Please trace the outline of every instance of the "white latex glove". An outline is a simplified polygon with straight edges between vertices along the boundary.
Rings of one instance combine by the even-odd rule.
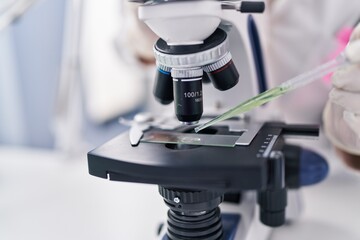
[[[350,61],[358,63],[335,72],[332,78],[332,81],[334,89],[330,92],[329,101],[324,112],[324,123],[326,134],[335,146],[351,154],[360,155],[360,23],[355,29],[350,40],[350,42],[346,49],[346,54]]]

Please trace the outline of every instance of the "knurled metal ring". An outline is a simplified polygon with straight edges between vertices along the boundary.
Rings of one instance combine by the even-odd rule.
[[[172,68],[171,71],[171,76],[176,79],[190,78],[201,77],[203,76],[203,70],[202,68],[198,68],[180,69]]]
[[[200,66],[199,67],[211,64],[220,59],[224,58],[229,52],[229,41],[227,36],[224,41],[215,47],[204,51],[190,54],[174,55],[170,54],[166,54],[159,51],[154,47],[153,49],[155,58],[159,64],[173,68],[179,67],[183,68]]]
[[[171,72],[171,67],[166,66],[158,62],[156,62],[156,64],[157,68],[163,71],[167,72]]]
[[[186,191],[182,190],[178,191],[170,189],[164,188],[166,187],[159,186],[159,192],[162,197],[167,200],[173,202],[176,198],[180,201],[179,203],[187,204],[200,203],[207,202],[223,195],[223,193],[206,191]]]
[[[215,71],[221,68],[231,61],[232,60],[232,56],[230,52],[228,52],[223,58],[218,61],[215,62],[215,63],[207,65],[203,67],[203,70],[208,73],[211,72]]]

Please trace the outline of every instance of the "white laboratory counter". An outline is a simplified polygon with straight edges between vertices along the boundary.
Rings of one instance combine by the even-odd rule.
[[[69,158],[59,153],[41,150],[0,147],[0,239],[5,240],[98,240],[145,240],[152,239],[155,235],[158,224],[162,221],[167,209],[157,191],[157,187],[151,185],[111,182],[88,175],[86,155],[80,158]],[[275,230],[272,236],[273,240],[291,239],[295,240],[299,239],[314,240],[322,239],[333,240],[338,239],[355,240],[360,239],[360,174],[342,168],[340,164],[336,163],[337,170],[331,173],[327,180],[321,184],[304,189],[305,211],[300,220],[293,225],[279,228]]]

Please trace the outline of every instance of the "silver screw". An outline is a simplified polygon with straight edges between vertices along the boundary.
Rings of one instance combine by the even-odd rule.
[[[178,204],[179,202],[180,204],[180,198],[179,197],[175,197],[173,200],[174,202]]]

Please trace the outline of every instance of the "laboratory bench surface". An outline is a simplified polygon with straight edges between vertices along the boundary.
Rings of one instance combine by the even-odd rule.
[[[155,238],[157,228],[166,215],[166,207],[157,191],[157,186],[130,183],[112,182],[88,175],[86,154],[80,157],[70,157],[58,152],[37,149],[17,148],[0,146],[0,240],[40,240],[44,239],[61,240],[116,240],[146,240]],[[271,239],[276,240],[289,239],[296,240],[300,239],[315,240],[322,239],[333,240],[337,239],[360,240],[360,173],[354,172],[347,169],[338,161],[331,161],[331,175],[321,184],[303,189],[304,205],[304,212],[299,220],[290,225],[276,229],[273,233]]]

